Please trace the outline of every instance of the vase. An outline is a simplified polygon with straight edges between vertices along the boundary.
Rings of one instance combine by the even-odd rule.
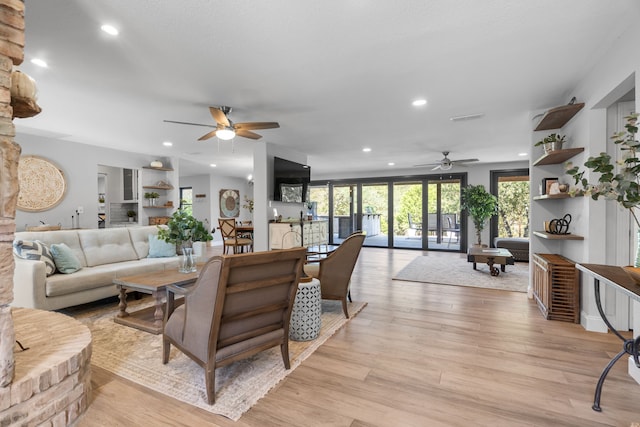
[[[195,260],[193,254],[193,249],[190,247],[182,247],[182,257],[180,261],[180,265],[178,271],[181,273],[188,273],[196,271],[196,265]]]

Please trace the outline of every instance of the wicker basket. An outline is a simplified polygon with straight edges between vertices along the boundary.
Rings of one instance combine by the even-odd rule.
[[[158,216],[156,217],[149,217],[149,225],[166,225],[170,219],[172,217],[166,216]]]

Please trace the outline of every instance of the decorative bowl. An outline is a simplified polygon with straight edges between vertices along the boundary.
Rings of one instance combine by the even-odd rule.
[[[623,269],[635,282],[636,284],[640,285],[640,268],[632,266],[624,266]]]

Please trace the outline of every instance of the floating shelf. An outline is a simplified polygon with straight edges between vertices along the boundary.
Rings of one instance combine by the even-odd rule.
[[[142,166],[143,169],[148,169],[160,171],[171,171],[175,170],[173,168],[163,167],[156,167],[146,166]]]
[[[173,206],[143,206],[143,208],[158,209],[170,209],[175,207]]]
[[[534,235],[541,238],[551,240],[584,240],[583,236],[572,234],[553,234],[542,231],[533,231]]]
[[[579,147],[575,148],[571,148],[551,151],[545,154],[534,162],[533,166],[557,164],[561,163],[584,151],[584,147]]]
[[[542,118],[534,130],[536,131],[547,130],[560,129],[584,107],[585,103],[577,103],[554,108],[545,112]]]
[[[152,189],[167,190],[171,190],[175,188],[172,186],[163,186],[149,185],[145,185],[141,187],[145,189]]]
[[[559,194],[554,194],[552,195],[548,194],[535,196],[534,195],[533,200],[541,200],[558,199],[562,199],[580,197],[584,195],[582,194],[577,194],[573,197],[571,196],[567,193],[561,193]]]

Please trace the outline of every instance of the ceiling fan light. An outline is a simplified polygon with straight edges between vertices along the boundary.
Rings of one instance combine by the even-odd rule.
[[[224,140],[230,140],[234,138],[236,134],[234,130],[231,128],[226,128],[216,131],[216,135],[219,139]]]
[[[450,170],[452,167],[453,166],[452,163],[448,162],[444,162],[440,165],[440,169],[443,170]]]

